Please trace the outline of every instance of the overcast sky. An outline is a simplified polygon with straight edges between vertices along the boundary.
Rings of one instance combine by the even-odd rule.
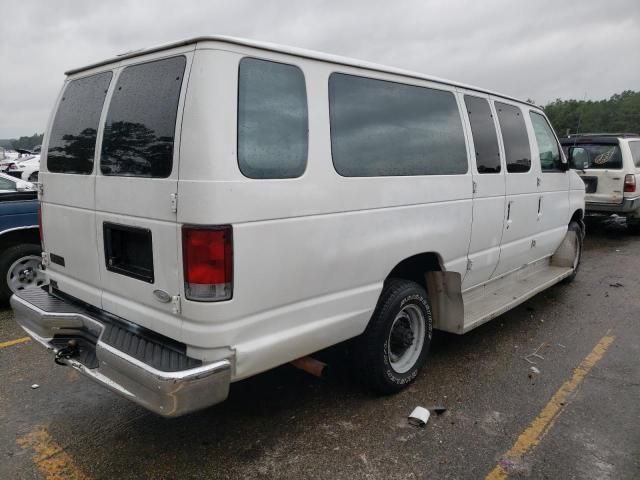
[[[57,93],[64,79],[63,71],[131,50],[200,35],[223,34],[278,43],[352,57],[403,68],[483,87],[544,104],[556,98],[602,99],[624,90],[640,90],[640,0],[575,1],[527,0],[459,0],[331,1],[314,0],[196,1],[181,0],[163,1],[123,0],[98,1],[0,0],[0,138],[11,138],[43,131]]]

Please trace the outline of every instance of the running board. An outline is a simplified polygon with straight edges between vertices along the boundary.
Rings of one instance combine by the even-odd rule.
[[[487,283],[463,292],[464,312],[463,322],[458,321],[457,324],[439,325],[439,329],[458,334],[463,334],[487,322],[520,304],[544,290],[571,275],[572,268],[552,265],[551,256],[523,267],[515,271],[500,277]]]

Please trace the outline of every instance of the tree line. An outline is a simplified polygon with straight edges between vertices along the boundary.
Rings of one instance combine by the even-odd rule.
[[[557,99],[543,107],[558,135],[563,136],[569,133],[592,133],[596,132],[623,133],[640,133],[640,91],[627,90],[619,94],[615,94],[608,99],[595,101],[567,100]]]
[[[563,136],[568,133],[611,132],[640,133],[640,91],[626,90],[607,99],[601,100],[567,100],[557,99],[543,107],[558,135]],[[43,134],[36,134],[29,136],[23,136],[17,139],[10,139],[0,140],[0,147],[30,149],[42,143]]]
[[[17,139],[0,139],[0,147],[17,149],[24,149],[29,150],[38,145],[42,145],[43,134],[34,133],[33,135],[29,136],[22,136]]]

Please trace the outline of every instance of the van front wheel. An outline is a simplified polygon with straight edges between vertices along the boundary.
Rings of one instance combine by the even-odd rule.
[[[423,287],[414,282],[401,279],[391,279],[386,283],[376,308],[368,326],[364,333],[356,339],[355,352],[355,362],[362,380],[375,391],[382,394],[396,393],[414,381],[426,360],[432,336],[432,315],[428,297]]]

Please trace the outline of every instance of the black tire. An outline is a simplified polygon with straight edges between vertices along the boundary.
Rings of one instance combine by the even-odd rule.
[[[9,247],[0,254],[0,303],[6,303],[12,294],[13,293],[7,283],[7,274],[12,264],[21,258],[33,255],[37,256],[41,256],[41,246],[34,244],[20,244]]]
[[[414,282],[402,279],[389,279],[385,285],[373,315],[364,333],[355,340],[354,351],[354,362],[361,380],[374,391],[381,394],[392,394],[401,390],[414,381],[426,360],[432,337],[432,315],[429,300],[424,288]],[[391,329],[397,316],[409,306],[411,311],[422,313],[422,319],[416,318],[416,322],[424,322],[422,348],[417,359],[410,368],[402,373],[395,372],[391,362]],[[415,351],[417,356],[417,347]]]
[[[573,221],[569,224],[568,229],[576,232],[578,239],[578,245],[577,262],[575,267],[572,273],[562,281],[565,283],[571,283],[575,278],[578,272],[581,260],[583,248],[584,232],[582,228],[579,223]]]
[[[640,219],[635,219],[627,218],[627,232],[633,235],[640,235]]]
[[[39,172],[35,171],[37,172],[33,172],[28,178],[28,181],[32,183],[37,183],[38,181]]]

